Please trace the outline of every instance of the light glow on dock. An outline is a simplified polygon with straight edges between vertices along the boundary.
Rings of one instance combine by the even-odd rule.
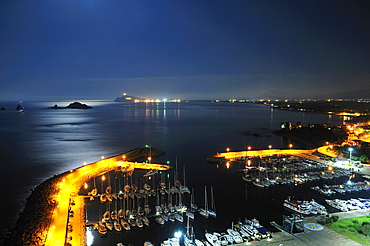
[[[56,205],[52,216],[52,220],[48,230],[45,244],[47,246],[64,245],[67,241],[73,245],[80,245],[83,230],[81,230],[84,226],[83,214],[80,213],[84,205],[84,199],[77,199],[80,188],[90,179],[97,176],[102,175],[110,171],[118,168],[122,168],[128,171],[137,169],[158,170],[166,170],[170,169],[170,165],[132,162],[125,161],[125,157],[121,155],[122,159],[117,156],[109,158],[105,159],[71,170],[62,181],[58,184],[59,192],[55,197]],[[73,231],[67,234],[67,230],[68,220],[73,225]],[[69,216],[73,213],[73,219],[69,220]],[[74,206],[70,206],[73,199]]]

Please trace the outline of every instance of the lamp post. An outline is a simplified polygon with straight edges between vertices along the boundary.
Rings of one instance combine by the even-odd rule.
[[[351,147],[347,150],[349,150],[350,154],[349,162],[351,163],[351,159],[353,148]]]
[[[290,151],[291,149],[293,146],[294,145],[290,144],[289,145]]]

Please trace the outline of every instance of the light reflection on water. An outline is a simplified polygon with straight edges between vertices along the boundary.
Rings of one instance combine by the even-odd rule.
[[[94,242],[94,236],[93,236],[91,227],[87,229],[86,232],[86,245],[88,246],[92,246]]]
[[[84,110],[63,109],[59,110],[42,110],[55,105],[66,106],[75,100],[55,102],[22,102],[27,112],[19,113],[8,110],[0,112],[0,130],[1,136],[0,163],[4,163],[0,175],[0,189],[6,200],[2,203],[7,209],[0,229],[7,227],[13,222],[31,188],[47,178],[73,168],[99,160],[101,155],[110,156],[149,144],[166,152],[165,156],[153,159],[156,163],[164,163],[168,160],[174,161],[177,156],[180,165],[186,165],[188,185],[195,189],[197,203],[202,204],[202,191],[205,185],[213,185],[217,194],[216,199],[220,200],[219,204],[225,215],[218,219],[222,225],[231,222],[235,217],[236,211],[244,211],[253,205],[243,202],[245,195],[245,184],[232,166],[226,173],[223,168],[217,169],[214,165],[205,162],[205,158],[217,152],[222,152],[228,147],[232,150],[242,150],[249,146],[253,149],[265,148],[270,144],[275,148],[286,148],[289,142],[272,134],[270,128],[277,129],[282,121],[301,122],[302,124],[328,122],[339,124],[342,120],[338,117],[317,114],[275,110],[262,105],[250,104],[207,103],[119,103],[103,101],[79,101],[93,107],[92,109]],[[2,102],[0,105],[10,109],[15,108],[18,102]],[[258,133],[260,137],[242,135],[246,131]],[[232,209],[223,200],[227,201],[232,198],[235,202]],[[201,221],[202,229],[207,225],[207,221]],[[195,228],[197,234],[203,234],[203,231]],[[158,232],[167,228],[158,228]],[[295,148],[300,145],[294,143]]]

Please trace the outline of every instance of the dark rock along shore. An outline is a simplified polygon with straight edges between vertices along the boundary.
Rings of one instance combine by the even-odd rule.
[[[54,197],[58,194],[59,190],[57,184],[70,172],[68,171],[45,180],[34,189],[26,200],[25,206],[23,210],[19,215],[14,227],[10,228],[4,239],[3,246],[44,245],[48,230],[56,204]],[[134,161],[143,158],[160,156],[166,153],[155,148],[137,148],[118,155],[117,158],[121,158],[123,154],[126,156],[126,161]]]

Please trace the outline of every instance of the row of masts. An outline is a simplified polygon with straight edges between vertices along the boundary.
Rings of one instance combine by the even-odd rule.
[[[348,171],[330,167],[325,164],[312,160],[290,156],[284,156],[282,157],[272,157],[269,160],[266,156],[265,159],[253,158],[253,160],[259,163],[256,165],[250,166],[251,163],[249,158],[248,165],[244,171],[244,175],[242,178],[246,181],[250,182],[259,187],[268,187],[280,184],[300,184],[322,178],[323,179],[330,179],[348,175]]]
[[[148,176],[144,175],[145,182],[140,189],[133,181],[132,172],[130,176],[124,174],[124,182],[122,191],[121,189],[121,183],[119,178],[118,192],[115,192],[117,186],[115,178],[113,189],[111,185],[110,176],[108,174],[108,186],[104,188],[105,175],[102,176],[102,186],[100,195],[96,185],[96,180],[94,176],[94,188],[87,194],[91,201],[98,197],[101,203],[106,205],[106,210],[95,225],[95,229],[103,236],[109,231],[114,230],[118,231],[125,230],[130,230],[135,227],[149,226],[149,218],[153,217],[157,223],[162,225],[168,221],[175,222],[173,221],[184,222],[184,215],[191,219],[195,218],[194,213],[197,211],[205,218],[211,217],[216,218],[215,202],[213,192],[213,187],[211,187],[211,206],[208,207],[207,191],[205,186],[204,203],[204,208],[199,208],[194,202],[194,188],[191,193],[189,189],[185,184],[185,166],[184,168],[184,180],[183,184],[179,181],[177,171],[174,173],[174,183],[171,187],[171,182],[166,183],[163,172],[153,172]],[[190,194],[190,206],[186,206],[184,202],[184,196]],[[156,197],[154,209],[151,209],[149,201],[150,197]],[[160,179],[156,186],[155,177],[160,175]],[[150,179],[153,181],[152,187],[149,183]]]

